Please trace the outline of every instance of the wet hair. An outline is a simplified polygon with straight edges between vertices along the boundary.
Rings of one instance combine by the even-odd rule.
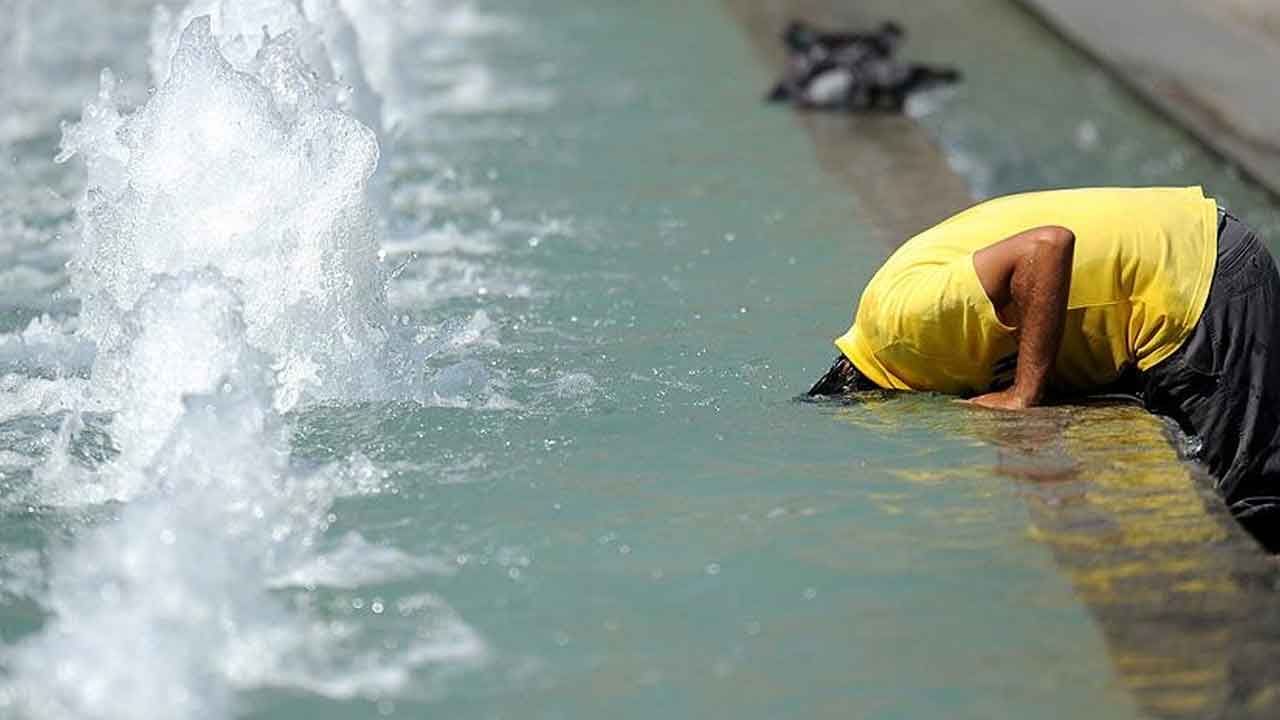
[[[836,358],[829,370],[806,393],[807,397],[824,396],[839,396],[857,392],[879,389],[879,386],[864,375],[842,354]]]

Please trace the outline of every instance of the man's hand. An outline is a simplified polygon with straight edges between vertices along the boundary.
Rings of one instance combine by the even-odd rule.
[[[1032,407],[1035,403],[1013,391],[1013,387],[1005,390],[989,393],[972,398],[967,401],[972,404],[996,410],[1021,410]]]
[[[1022,409],[1042,403],[1048,389],[1049,376],[1057,357],[1064,329],[1073,261],[1075,236],[1066,227],[1046,226],[1028,230],[979,251],[973,257],[975,271],[998,316],[1005,323],[1016,327],[1018,336],[1018,358],[1014,383],[1009,389],[977,397],[970,401],[982,406],[1003,409]]]

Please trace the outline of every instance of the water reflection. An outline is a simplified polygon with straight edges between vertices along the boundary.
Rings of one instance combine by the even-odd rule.
[[[990,467],[904,467],[896,472],[904,482],[935,482],[993,472],[1017,483],[1028,511],[1028,536],[1048,547],[1101,627],[1118,677],[1149,714],[1158,717],[1275,717],[1280,710],[1280,670],[1272,660],[1280,637],[1280,609],[1276,605],[1280,566],[1233,522],[1202,472],[1178,459],[1173,445],[1181,440],[1159,420],[1133,405],[1110,403],[1040,409],[1018,414],[983,411],[951,401],[876,396],[841,409],[840,420],[886,435],[923,429],[976,441],[992,451]]]

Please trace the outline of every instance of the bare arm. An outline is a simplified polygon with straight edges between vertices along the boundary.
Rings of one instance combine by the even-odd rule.
[[[1018,359],[1014,384],[1008,389],[979,396],[970,400],[976,404],[1001,409],[1022,409],[1043,403],[1050,375],[1061,344],[1070,285],[1075,236],[1070,230],[1057,226],[1046,226],[1025,231],[975,253],[973,261],[979,280],[1002,321],[1018,329]]]

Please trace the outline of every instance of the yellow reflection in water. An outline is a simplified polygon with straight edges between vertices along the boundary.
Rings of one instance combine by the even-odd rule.
[[[929,468],[901,468],[895,475],[908,483],[952,482],[994,472],[1017,483],[1029,509],[1028,537],[1049,547],[1103,630],[1118,677],[1134,694],[1146,712],[1159,717],[1280,717],[1280,621],[1277,566],[1232,522],[1203,475],[1177,457],[1164,423],[1132,405],[1063,406],[1018,413],[993,412],[941,400],[877,398],[847,407],[840,417],[867,430],[896,435],[906,431],[934,430],[952,438],[970,438],[994,451],[994,466],[948,466],[943,458],[928,457]]]

